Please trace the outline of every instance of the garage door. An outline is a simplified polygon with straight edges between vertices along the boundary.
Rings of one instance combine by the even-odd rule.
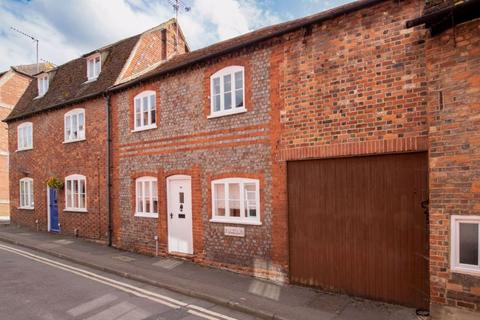
[[[289,235],[290,239],[290,276],[293,283],[301,284],[373,299],[419,308],[428,308],[428,278],[427,217],[421,203],[428,199],[427,153],[422,153],[288,162]]]

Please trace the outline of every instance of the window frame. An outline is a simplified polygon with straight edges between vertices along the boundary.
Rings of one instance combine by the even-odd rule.
[[[22,122],[17,128],[17,151],[33,150],[33,123],[31,122]],[[24,136],[21,132],[22,131],[23,132],[26,128],[30,128],[30,144],[28,145],[24,145],[26,144],[21,142],[28,142],[28,136]],[[25,139],[26,141],[23,140]]]
[[[24,177],[26,178],[21,178],[19,181],[19,209],[33,210],[35,201],[34,200],[34,189],[33,180],[32,178]],[[25,199],[22,199],[22,183],[27,185],[27,191],[24,190],[23,195],[27,196],[26,197]],[[22,205],[22,201],[24,205]]]
[[[479,275],[480,273],[480,216],[474,216],[470,215],[466,216],[462,215],[451,215],[451,228],[450,263],[450,267],[452,272],[472,274]],[[465,264],[460,263],[460,223],[470,223],[477,224],[478,230],[478,264],[477,266]]]
[[[75,142],[82,141],[86,140],[86,120],[85,109],[83,108],[76,108],[64,114],[64,143],[70,143]],[[73,122],[72,117],[74,116],[78,117],[76,122],[77,126],[78,129],[79,124],[78,119],[80,114],[83,114],[83,131],[79,131],[77,128],[77,137],[76,139],[70,138],[67,139],[67,118],[70,117],[70,135],[73,136]],[[82,136],[78,133],[82,132],[83,134]]]
[[[211,193],[210,191],[212,214],[209,222],[238,224],[255,225],[261,225],[261,218],[260,187],[260,183],[259,179],[244,178],[238,177],[216,179],[211,181]],[[242,217],[218,216],[215,209],[216,197],[215,185],[220,184],[224,184],[225,200],[225,215],[229,210],[229,191],[228,184],[240,184],[240,213],[245,213],[245,184],[255,184],[256,217]]]
[[[93,81],[97,80],[101,72],[102,66],[102,60],[101,55],[102,54],[99,53],[92,55],[87,58],[87,82]],[[99,59],[98,66],[98,72],[96,75],[96,64],[95,64],[97,59]],[[93,63],[93,68],[92,70],[93,74],[90,74],[90,63]]]
[[[133,132],[137,132],[142,131],[149,130],[157,128],[157,122],[158,114],[156,96],[156,91],[152,90],[145,90],[138,94],[133,98],[133,122],[134,120],[133,127]],[[148,105],[148,118],[149,120],[147,125],[143,125],[144,121],[144,98],[147,97],[147,103],[151,102],[150,96],[153,96],[153,106]],[[136,102],[138,99],[140,102],[140,112],[137,116],[137,108]],[[138,115],[140,117],[140,121],[141,125],[137,126]],[[152,113],[153,109],[155,112],[155,117],[152,117]],[[156,121],[153,124],[152,120]]]
[[[37,98],[43,97],[48,91],[49,87],[49,77],[48,73],[45,73],[38,76],[37,77],[37,84],[38,94]]]
[[[134,217],[154,218],[159,218],[159,200],[158,183],[158,179],[153,176],[143,176],[135,179],[134,184],[135,182],[135,212]],[[150,182],[149,198],[150,202],[151,212],[146,212],[145,182]],[[139,194],[138,183],[142,183],[142,191],[141,195],[142,199],[142,211],[139,211],[139,198],[140,198]],[[154,198],[155,198],[153,193],[154,189],[156,192],[157,209],[155,213],[153,210],[154,206],[153,207]],[[154,182],[156,184],[156,188],[152,187]]]
[[[75,212],[87,212],[88,195],[87,186],[87,181],[86,176],[79,174],[74,174],[67,176],[65,179],[65,190],[64,197],[65,195],[64,207],[64,211]],[[77,181],[77,187],[78,188],[80,180],[83,180],[85,191],[84,204],[85,204],[84,208],[77,207],[73,207],[74,201],[74,197],[75,195],[73,191],[73,187],[71,191],[70,192],[71,198],[71,202],[72,206],[68,206],[68,201],[67,197],[68,189],[68,182],[71,181],[71,185],[73,186],[73,182],[73,181]],[[78,189],[77,189],[78,201],[80,204],[81,194]]]
[[[246,87],[245,74],[245,70],[244,66],[236,65],[232,65],[224,68],[216,72],[210,76],[210,114],[207,118],[213,118],[236,114],[247,112],[246,105],[245,95]],[[242,81],[243,107],[235,107],[236,103],[236,96],[235,92],[240,89],[235,87],[235,73],[239,72],[240,70],[242,74]],[[228,75],[232,76],[231,77],[231,109],[225,111],[225,106],[224,102],[225,98],[224,83],[224,76]],[[220,82],[219,84],[220,88],[220,111],[215,111],[214,107],[216,94],[214,92],[214,80],[219,78]]]

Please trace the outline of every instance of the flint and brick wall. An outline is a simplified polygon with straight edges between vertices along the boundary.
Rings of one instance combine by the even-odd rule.
[[[431,286],[431,302],[480,311],[480,278],[476,276],[451,272],[450,267],[450,215],[480,215],[480,20],[477,19],[457,26],[428,39],[426,49],[429,96],[428,101],[430,160],[430,258]]]
[[[223,267],[271,278],[282,277],[285,271],[280,265],[272,261],[272,194],[271,143],[270,130],[272,118],[270,104],[270,48],[261,48],[245,51],[186,70],[116,95],[113,100],[113,148],[114,160],[113,191],[114,233],[115,245],[121,248],[153,254],[155,249],[154,235],[159,235],[161,255],[167,253],[166,177],[177,174],[192,175],[194,261],[201,263]],[[223,236],[223,229],[227,224],[210,222],[211,214],[211,203],[210,186],[211,180],[226,177],[248,177],[260,180],[261,216],[262,226],[245,225],[245,238]],[[209,95],[210,89],[210,75],[229,65],[241,65],[245,67],[246,113],[208,119],[210,107]],[[157,176],[159,188],[159,219],[134,217],[134,178],[144,175]],[[144,90],[155,90],[157,100],[158,128],[141,132],[132,132],[133,97]]]
[[[36,115],[25,120],[33,123],[33,150],[17,151],[17,127],[24,121],[16,121],[9,124],[10,162],[10,200],[11,218],[13,223],[31,228],[37,227],[34,221],[38,220],[39,230],[47,231],[47,182],[50,177],[55,177],[62,181],[70,174],[80,174],[86,176],[87,190],[87,213],[82,213],[64,211],[65,203],[65,189],[58,191],[58,200],[59,222],[61,226],[61,234],[74,234],[74,229],[78,229],[78,236],[85,238],[105,241],[107,229],[107,218],[105,193],[106,189],[105,179],[106,173],[105,152],[106,148],[105,103],[103,98],[88,101],[88,102]],[[85,108],[86,140],[72,143],[64,143],[64,113],[76,108]],[[19,180],[25,177],[33,178],[35,210],[19,209]]]

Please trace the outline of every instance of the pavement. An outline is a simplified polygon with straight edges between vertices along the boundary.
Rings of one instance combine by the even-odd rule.
[[[415,309],[336,294],[332,294],[309,288],[266,281],[228,271],[205,267],[186,261],[169,258],[151,257],[123,251],[100,244],[76,238],[50,233],[33,231],[10,225],[0,225],[0,242],[14,244],[75,263],[90,268],[166,290],[238,311],[261,319],[344,320],[399,320],[424,319],[416,316]]]

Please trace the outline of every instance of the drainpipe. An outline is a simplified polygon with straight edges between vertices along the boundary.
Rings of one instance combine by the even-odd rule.
[[[108,220],[108,246],[112,246],[112,223],[111,200],[110,194],[111,182],[111,99],[110,95],[106,94],[105,96],[106,104],[106,128],[107,132],[106,147],[106,168],[107,172],[106,177],[106,192]]]

